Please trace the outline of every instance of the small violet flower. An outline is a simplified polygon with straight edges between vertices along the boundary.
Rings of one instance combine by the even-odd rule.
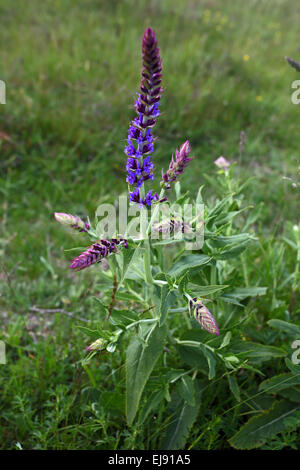
[[[227,172],[231,165],[231,163],[222,156],[219,157],[219,158],[214,161],[215,165],[219,168]]]

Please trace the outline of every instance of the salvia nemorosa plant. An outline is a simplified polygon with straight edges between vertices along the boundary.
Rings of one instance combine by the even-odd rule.
[[[160,193],[156,193],[154,177],[158,162],[153,158],[155,139],[153,131],[160,113],[159,107],[162,90],[162,64],[157,40],[153,30],[149,27],[144,33],[142,43],[142,75],[140,87],[134,106],[136,116],[130,123],[125,149],[128,192],[128,204],[131,209],[135,205],[146,221],[146,227],[137,234],[131,234],[131,221],[122,233],[117,229],[107,236],[99,222],[96,227],[76,216],[64,213],[55,213],[56,220],[82,233],[82,237],[90,237],[91,241],[84,251],[72,260],[70,268],[75,271],[80,271],[103,261],[107,267],[96,272],[102,282],[100,295],[97,299],[104,321],[95,329],[88,329],[92,341],[88,349],[87,361],[98,352],[105,350],[111,353],[122,347],[122,338],[129,338],[129,344],[126,354],[126,411],[129,425],[136,416],[143,391],[156,362],[164,352],[164,363],[160,363],[160,375],[165,388],[177,381],[178,388],[183,379],[182,389],[189,397],[196,394],[195,382],[197,374],[207,376],[209,381],[216,376],[216,363],[224,375],[235,373],[242,362],[226,352],[230,343],[230,326],[236,322],[243,306],[242,302],[251,292],[251,287],[241,293],[231,291],[232,279],[238,278],[236,267],[230,260],[244,251],[253,237],[243,230],[243,222],[235,229],[235,218],[242,213],[242,200],[239,196],[241,185],[231,178],[235,166],[222,157],[215,162],[220,171],[217,177],[208,177],[215,188],[217,200],[204,206],[201,186],[195,199],[191,199],[188,193],[182,193],[179,178],[193,159],[189,141],[185,140],[175,152],[166,171],[161,170]],[[183,371],[183,365],[172,375],[167,366],[169,359],[173,365],[174,357],[188,358],[194,354],[194,358],[188,361],[192,368]],[[199,159],[194,171],[199,172]],[[159,397],[164,400],[169,391]],[[205,305],[210,301],[211,308]]]

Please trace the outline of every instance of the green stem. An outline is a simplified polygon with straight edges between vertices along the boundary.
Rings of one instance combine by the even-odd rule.
[[[151,249],[149,239],[146,239],[144,243],[145,252],[144,253],[144,263],[145,275],[145,279],[147,284],[153,284],[153,280],[151,270]]]
[[[211,277],[210,281],[211,285],[216,285],[217,283],[217,270],[216,261],[214,261],[211,267]],[[215,316],[215,310],[214,306],[212,306],[213,313]],[[212,294],[212,300],[214,300],[215,296],[216,295]]]
[[[298,282],[298,277],[300,261],[300,234],[299,225],[298,225],[296,230],[297,244],[297,251],[296,264],[294,273],[293,290],[294,291],[296,291]]]
[[[248,274],[246,261],[244,253],[242,253],[241,257],[243,272],[244,274],[245,284],[247,288],[249,285],[249,283]]]
[[[157,215],[159,209],[159,205],[158,203],[155,207],[149,222],[146,233],[146,239],[144,243],[145,251],[144,255],[144,259],[145,277],[147,284],[153,284],[153,280],[151,270],[151,247],[149,239],[149,236],[151,232],[151,228],[154,221]],[[162,189],[160,193],[159,200],[164,196],[165,189]]]
[[[159,204],[157,203],[154,208],[154,210],[150,219],[150,221],[147,230],[147,235],[149,235],[151,231],[151,228],[156,217],[159,209]],[[161,200],[163,198],[165,191],[164,187],[161,191],[159,196],[159,200]]]

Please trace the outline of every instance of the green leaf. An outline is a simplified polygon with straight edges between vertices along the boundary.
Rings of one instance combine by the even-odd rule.
[[[261,203],[257,204],[256,205],[251,211],[247,218],[246,224],[244,228],[244,230],[248,230],[250,226],[254,224],[260,215],[262,211],[264,204],[262,201]]]
[[[170,308],[174,300],[174,293],[170,290],[168,285],[165,285],[160,288],[161,292],[160,301],[160,320],[159,320],[161,327],[166,322],[169,308]]]
[[[244,240],[246,241],[242,242],[236,246],[226,249],[226,248],[222,251],[213,255],[214,259],[219,259],[224,260],[235,257],[239,255],[246,249],[249,244],[251,240]]]
[[[185,274],[178,279],[177,280],[178,287],[178,291],[181,295],[185,295],[184,294],[187,288],[187,284],[189,279],[189,271],[186,271]]]
[[[204,185],[202,185],[201,187],[200,185],[197,195],[196,200],[196,204],[203,204],[202,189],[203,191]]]
[[[229,294],[224,294],[220,296],[219,299],[226,303],[227,303],[239,306],[244,308],[245,306],[236,300],[236,298],[232,297],[231,298]]]
[[[192,291],[194,297],[203,297],[214,294],[215,293],[228,287],[228,285],[218,285],[200,286],[196,284],[192,283],[188,283],[187,287]]]
[[[219,348],[217,349],[221,349],[225,347],[230,343],[232,334],[229,330],[225,335],[221,344]]]
[[[113,391],[103,391],[101,395],[100,402],[101,407],[105,408],[110,414],[117,416],[123,416],[124,414],[124,394]]]
[[[85,247],[75,247],[68,249],[64,249],[64,252],[70,252],[75,251],[82,252],[86,250],[87,250],[87,246],[83,246]]]
[[[181,196],[181,186],[180,181],[176,181],[174,188],[175,189],[176,199],[179,199]]]
[[[131,301],[143,303],[139,295],[131,292],[122,291],[118,291],[116,295],[116,298],[119,300],[127,301]]]
[[[291,387],[291,388],[280,391],[279,394],[281,397],[286,398],[291,401],[299,404],[300,402],[300,387]]]
[[[262,412],[261,414],[250,419],[229,441],[231,446],[237,449],[253,449],[262,446],[267,441],[279,433],[285,431],[288,427],[290,430],[290,425],[287,419],[293,416],[297,416],[300,406],[286,401],[282,401],[280,402],[276,402],[272,408],[267,411]]]
[[[122,257],[122,265],[121,278],[119,284],[120,286],[126,277],[126,275],[129,269],[134,263],[138,257],[139,251],[139,246],[136,248],[132,248],[128,247],[128,248],[121,251]]]
[[[222,227],[240,214],[244,212],[249,209],[250,205],[249,207],[246,207],[239,210],[233,211],[229,211],[226,215],[222,217],[222,215],[215,223],[216,225],[219,229],[224,228]]]
[[[207,361],[208,367],[208,377],[210,381],[215,375],[215,367],[216,361],[214,353],[214,349],[210,347],[203,343],[196,341],[180,340],[179,352],[183,355],[184,360],[193,367],[200,368],[201,361],[200,363],[199,359],[197,364],[197,353],[201,352],[205,357]],[[182,346],[193,349],[195,350],[196,354],[187,354],[185,350],[181,350]]]
[[[172,267],[169,271],[168,274],[173,277],[177,277],[181,275],[187,270],[192,268],[199,267],[206,264],[210,261],[211,258],[206,255],[202,254],[190,254],[185,256],[184,256],[177,261]]]
[[[114,325],[120,326],[120,327],[124,328],[130,324],[134,322],[138,321],[139,317],[136,313],[129,310],[119,310],[121,311],[114,310],[111,315],[110,318],[110,322]]]
[[[206,345],[199,343],[199,347],[200,349],[204,355],[207,361],[209,369],[209,374],[208,376],[209,380],[213,379],[215,376],[216,371],[215,370],[216,360],[214,355],[212,351],[206,347]]]
[[[239,363],[240,361],[238,357],[233,355],[228,355],[230,356],[224,356],[224,360],[230,363]]]
[[[230,195],[226,196],[224,199],[219,202],[209,211],[208,216],[209,219],[214,218],[220,214],[228,203],[231,201],[232,197],[231,193]]]
[[[248,287],[246,288],[239,288],[235,289],[232,291],[224,293],[222,297],[229,297],[238,300],[243,300],[247,298],[248,297],[252,297],[265,295],[267,290],[267,287]]]
[[[242,234],[238,234],[230,236],[218,236],[214,238],[211,239],[211,244],[212,244],[217,247],[222,247],[239,243],[243,242],[247,240],[251,239],[251,235],[248,233],[240,233]]]
[[[201,351],[197,349],[189,347],[179,345],[178,350],[179,353],[183,361],[191,367],[196,368],[200,370],[202,369],[207,372],[208,368],[207,367],[207,362],[204,357]]]
[[[276,393],[282,390],[287,389],[293,386],[300,385],[300,372],[297,376],[292,373],[284,373],[275,376],[262,382],[259,387],[259,391],[264,391],[271,394]]]
[[[235,377],[231,375],[227,375],[227,377],[230,389],[237,401],[240,402],[241,399],[240,394],[240,390],[237,381]]]
[[[284,332],[294,338],[296,337],[300,337],[300,326],[295,324],[290,323],[282,320],[276,319],[272,319],[267,322],[269,326],[270,326],[276,329]]]
[[[53,267],[48,260],[47,260],[42,256],[40,256],[40,260],[45,267],[50,273],[53,279],[56,279],[57,277],[57,275],[56,275]]]
[[[195,398],[195,383],[191,378],[191,377],[187,375],[183,375],[185,376],[182,376],[178,386],[178,392],[181,397],[191,406],[193,407],[196,403]]]
[[[186,401],[181,398],[178,391],[180,385],[178,384],[172,394],[172,399],[169,406],[170,425],[167,428],[166,433],[162,442],[161,448],[165,450],[174,450],[183,449],[190,430],[197,417],[200,405],[200,401],[203,387],[196,386],[196,406],[190,406]]]
[[[159,357],[162,352],[167,332],[167,328],[165,326],[159,327],[157,323],[155,326],[148,327],[145,329],[139,328],[143,333],[142,338],[135,336],[132,339],[128,347],[126,357],[126,380],[127,384],[126,391],[126,412],[128,424],[131,425],[135,417],[143,390],[148,379]]]
[[[288,368],[293,374],[298,375],[300,372],[300,364],[294,364],[288,357],[287,359],[286,357],[285,362]]]
[[[174,383],[182,376],[186,374],[186,370],[184,369],[172,369],[167,372],[167,382],[170,383]]]
[[[177,239],[173,237],[174,238],[168,238],[155,242],[152,243],[153,246],[167,245],[177,243],[181,243],[185,240],[181,239],[183,238],[179,239],[179,238]]]
[[[157,409],[160,403],[164,400],[165,396],[165,390],[163,389],[152,393],[149,399],[147,399],[145,404],[139,416],[139,417],[138,421],[139,425],[143,424],[148,416],[153,410]]]
[[[94,296],[90,297],[97,302],[98,306],[100,309],[101,313],[106,314],[108,309],[107,305],[105,305],[99,297]]]
[[[246,341],[240,341],[231,344],[231,352],[239,356],[239,358],[246,359],[253,363],[257,363],[269,360],[273,358],[281,357],[285,357],[287,354],[287,352],[280,348],[272,346],[267,345],[263,345],[259,343],[250,342]]]

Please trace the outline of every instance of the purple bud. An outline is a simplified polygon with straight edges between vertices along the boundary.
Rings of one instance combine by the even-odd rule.
[[[110,254],[117,251],[117,245],[124,245],[125,248],[127,248],[127,241],[121,237],[110,240],[103,239],[93,244],[86,250],[77,257],[73,259],[71,263],[70,268],[76,270],[74,271],[79,271],[94,264],[99,262]]]
[[[70,214],[63,213],[59,213],[55,212],[54,215],[55,219],[60,223],[71,227],[81,232],[87,232],[90,228],[90,224],[83,222],[78,216],[74,216]]]
[[[162,170],[162,177],[161,186],[167,189],[170,189],[170,183],[176,181],[177,177],[184,172],[185,169],[188,164],[194,157],[188,157],[191,150],[190,145],[188,140],[183,144],[182,144],[179,151],[176,148],[175,161],[173,155],[170,163],[169,168],[165,174]]]
[[[191,299],[189,303],[190,308],[190,312],[193,308],[194,310],[194,318],[199,322],[202,327],[210,333],[214,334],[219,337],[219,329],[217,324],[214,318],[207,308],[201,301],[196,298],[194,298],[192,302]]]

